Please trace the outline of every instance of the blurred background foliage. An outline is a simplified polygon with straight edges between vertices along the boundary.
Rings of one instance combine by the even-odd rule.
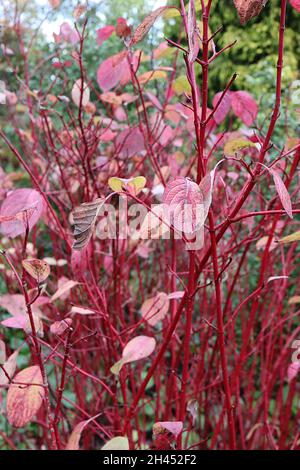
[[[211,32],[216,31],[220,26],[224,27],[215,39],[217,50],[236,40],[235,46],[222,55],[220,60],[216,60],[210,69],[210,80],[214,91],[222,90],[233,73],[238,73],[239,77],[235,84],[236,88],[250,90],[257,98],[274,89],[274,70],[277,60],[278,36],[278,26],[280,14],[280,0],[269,0],[261,14],[256,18],[250,21],[245,25],[241,25],[232,0],[212,2],[212,11],[210,21]],[[286,21],[285,42],[285,59],[283,77],[285,87],[298,77],[300,62],[300,37],[299,33],[300,21],[299,13],[288,5]],[[178,35],[180,19],[177,19],[175,27],[165,26],[165,35],[175,40]],[[176,0],[175,4],[180,5],[180,0]],[[168,4],[174,4],[174,0],[170,0]]]
[[[210,84],[212,90],[217,91],[222,89],[233,73],[239,73],[235,86],[240,89],[246,89],[252,92],[257,98],[274,89],[274,69],[277,60],[278,22],[280,11],[280,0],[270,0],[261,14],[246,25],[241,26],[232,0],[213,1],[210,28],[213,33],[221,25],[224,29],[217,35],[215,40],[218,50],[237,39],[237,44],[214,62],[210,70]],[[96,30],[107,24],[115,24],[118,17],[125,17],[134,28],[153,9],[166,3],[179,6],[180,0],[103,0],[89,2],[88,36],[85,45],[85,61],[91,77],[96,71],[101,59],[117,52],[123,47],[119,39],[114,35],[99,48],[96,43]],[[62,0],[58,9],[50,9],[48,0],[18,0],[18,9],[24,11],[22,19],[26,29],[23,35],[30,35],[39,25],[39,30],[30,51],[31,68],[36,66],[40,61],[54,54],[57,48],[53,40],[50,25],[55,25],[58,33],[60,23],[64,21],[73,22],[72,12],[78,1]],[[299,14],[288,5],[285,39],[285,64],[283,78],[285,87],[297,78],[300,62]],[[159,21],[141,46],[147,51],[156,46],[162,41],[164,35],[176,41],[180,33],[180,18],[172,18],[165,21]],[[19,46],[15,32],[9,28],[5,28],[5,19],[14,15],[13,0],[2,0],[3,4],[0,8],[2,21],[2,41],[16,52],[12,62],[19,62],[21,76],[23,64],[18,54]],[[9,78],[5,59],[1,60],[0,71],[2,80]],[[66,55],[71,51],[66,48],[61,54]],[[49,77],[44,66],[41,72]],[[38,73],[35,78],[42,79]],[[199,6],[201,0],[196,0]]]
[[[209,78],[210,104],[215,93],[223,89],[234,72],[239,73],[232,89],[244,89],[252,93],[260,105],[262,120],[271,111],[274,101],[274,89],[276,69],[278,38],[278,25],[280,13],[280,0],[270,0],[261,14],[242,27],[232,0],[213,0],[210,24],[211,33],[215,31],[222,25],[222,31],[214,38],[217,50],[236,40],[235,46],[224,53],[211,64]],[[1,0],[1,42],[15,52],[9,59],[18,73],[12,73],[12,68],[8,67],[6,59],[0,49],[0,80],[4,81],[11,91],[19,91],[20,83],[24,78],[24,61],[15,29],[8,26],[13,23],[14,11],[22,11],[22,37],[24,41],[25,49],[29,47],[30,90],[46,90],[51,84],[55,72],[53,62],[57,60],[64,61],[70,60],[74,47],[70,44],[63,47],[54,43],[53,32],[58,33],[60,24],[67,20],[71,25],[75,22],[72,14],[78,0],[62,0],[58,9],[50,7],[51,0]],[[180,5],[180,0],[89,0],[87,35],[84,51],[84,64],[89,77],[93,79],[95,87],[99,90],[96,80],[96,72],[99,65],[105,58],[120,51],[124,48],[122,41],[114,34],[99,47],[96,41],[96,30],[108,24],[115,25],[118,17],[124,17],[134,29],[146,15],[154,9],[167,3],[171,5]],[[283,77],[284,105],[294,111],[297,107],[291,98],[291,86],[299,77],[300,53],[299,14],[288,4],[285,39],[285,53]],[[180,16],[157,21],[140,46],[147,55],[167,37],[178,42],[178,37],[182,34]],[[71,65],[60,72],[60,76],[52,93],[61,93],[60,87],[66,86],[67,78],[71,79],[67,88],[72,86],[72,81],[78,76],[78,66],[73,60]],[[179,53],[177,76],[185,74],[184,63]],[[284,112],[276,132],[281,135],[284,131]],[[162,65],[170,66],[173,62],[170,56],[162,59]],[[154,81],[153,85],[158,92],[165,84]],[[6,112],[0,106],[0,126]],[[292,121],[292,128],[297,131],[299,119]],[[141,65],[141,72],[149,69],[149,62]],[[200,20],[200,0],[196,0]],[[199,84],[201,70],[199,65]],[[83,20],[78,21],[79,28]]]

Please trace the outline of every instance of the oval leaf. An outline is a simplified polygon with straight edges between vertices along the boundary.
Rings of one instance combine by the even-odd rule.
[[[204,223],[204,212],[203,195],[201,190],[197,184],[189,179],[184,177],[179,177],[167,184],[164,192],[163,201],[165,205],[166,214],[168,217],[172,225],[179,231],[187,233],[191,233],[195,232],[197,228],[201,227]]]
[[[79,107],[81,103],[82,107],[86,106],[89,102],[90,98],[90,91],[86,83],[84,81],[83,83],[81,79],[77,79],[79,80],[76,80],[73,86],[71,94],[74,104]]]
[[[123,350],[121,359],[111,367],[111,372],[118,375],[120,371],[124,364],[129,363],[140,360],[147,357],[151,355],[155,349],[156,345],[155,338],[141,335],[134,338],[127,343]]]
[[[40,369],[38,366],[32,366],[20,371],[15,377],[13,381],[28,384],[23,386],[12,384],[10,385],[8,390],[6,407],[8,420],[11,425],[19,428],[24,426],[29,423],[39,410],[42,404],[45,392],[43,386],[43,381]]]
[[[288,216],[292,219],[293,219],[292,206],[290,197],[287,189],[278,171],[272,168],[269,168],[269,172],[270,172],[273,178],[275,184],[276,190],[282,205],[286,212]]]
[[[169,298],[167,294],[163,292],[159,292],[155,297],[147,299],[143,304],[141,308],[141,312],[144,319],[152,326],[156,324],[164,318],[168,312],[169,308]]]
[[[234,92],[231,92],[231,103],[234,114],[243,121],[244,125],[251,126],[256,118],[258,113],[258,107],[253,97],[248,93],[244,91],[238,91]]]
[[[22,264],[27,273],[32,277],[39,283],[43,282],[47,279],[50,274],[50,267],[47,262],[43,260],[35,259],[27,259],[22,261]]]
[[[245,24],[246,23],[251,19],[259,15],[261,11],[266,4],[268,0],[234,0],[234,4],[237,10],[240,20],[241,24]]]

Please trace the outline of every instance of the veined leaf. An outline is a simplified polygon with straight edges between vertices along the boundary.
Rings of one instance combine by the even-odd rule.
[[[241,24],[245,24],[246,23],[251,19],[259,15],[261,11],[266,4],[268,0],[234,0],[234,4],[237,10],[240,20]]]
[[[137,43],[143,39],[152,27],[157,19],[165,12],[171,9],[174,9],[174,7],[168,6],[165,6],[158,8],[148,15],[146,16],[142,22],[137,28],[133,34],[133,36],[130,42],[130,46],[131,46]]]
[[[84,203],[74,210],[73,214],[74,226],[74,235],[75,241],[73,245],[73,250],[80,250],[84,248],[89,242],[92,236],[97,217],[102,206],[105,202],[105,200],[99,198],[92,202],[88,203]]]
[[[21,386],[16,384],[10,384],[8,391],[6,408],[8,420],[11,425],[17,427],[17,428],[22,427],[29,423],[39,410],[42,404],[45,393],[43,386],[43,381],[40,369],[38,366],[31,366],[24,369],[17,374],[14,379],[14,382],[20,382],[28,385]]]
[[[168,312],[170,303],[169,298],[167,294],[163,292],[159,292],[156,296],[145,300],[141,308],[141,312],[144,319],[152,326],[153,326],[164,318]]]
[[[50,274],[50,267],[46,261],[37,259],[27,259],[22,261],[22,264],[27,273],[32,277],[39,283],[43,282],[47,279]]]

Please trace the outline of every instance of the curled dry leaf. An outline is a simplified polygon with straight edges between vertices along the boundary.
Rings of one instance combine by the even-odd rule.
[[[123,350],[121,359],[111,367],[111,372],[116,375],[118,375],[120,371],[124,364],[129,363],[140,360],[147,357],[151,355],[155,349],[156,345],[156,342],[154,338],[142,335],[134,338],[127,343]]]
[[[266,4],[268,0],[234,0],[234,4],[237,10],[240,20],[241,24],[245,24],[246,23],[251,19],[259,15],[261,11]]]
[[[168,6],[164,6],[157,9],[145,17],[141,24],[139,25],[133,34],[132,38],[130,42],[130,46],[131,46],[137,43],[143,39],[152,27],[157,19],[165,12],[175,7]]]
[[[37,259],[27,259],[22,261],[23,268],[25,269],[28,274],[32,277],[39,283],[43,282],[47,279],[50,274],[50,267],[46,261]]]
[[[82,79],[77,79],[74,84],[71,93],[72,99],[75,105],[79,107],[80,103],[84,108],[89,102],[90,98],[90,91],[86,83],[81,80]]]
[[[0,371],[0,385],[7,385],[9,382],[8,376],[12,380],[17,366],[17,358],[20,350],[16,350],[13,354],[11,354],[7,360],[3,363],[3,368],[5,369],[5,373],[1,368]],[[0,363],[2,363],[1,360]]]
[[[120,450],[124,451],[125,450],[129,450],[129,442],[127,437],[123,436],[117,436],[108,441],[102,448],[101,450]]]
[[[28,384],[21,387],[20,385],[10,384],[8,391],[6,408],[8,420],[11,425],[17,427],[17,428],[22,427],[29,423],[39,410],[42,404],[45,393],[43,386],[43,381],[41,372],[39,366],[32,366],[20,371],[15,377],[13,381]]]
[[[167,294],[163,292],[159,292],[156,296],[148,299],[144,302],[141,308],[142,317],[152,326],[156,325],[160,321],[165,317],[168,312],[169,308],[169,298]]]
[[[74,210],[73,214],[74,226],[74,238],[75,240],[73,246],[73,250],[80,250],[87,246],[92,236],[98,214],[105,201],[106,200],[98,198],[94,202],[88,203],[84,203]]]
[[[188,7],[188,38],[189,50],[188,61],[191,63],[195,61],[197,57],[199,52],[200,46],[199,32],[196,19],[196,15],[195,0],[190,0]]]
[[[153,434],[155,435],[162,434],[168,432],[174,435],[176,439],[182,431],[183,429],[183,425],[182,421],[166,421],[164,422],[156,422],[153,426]]]

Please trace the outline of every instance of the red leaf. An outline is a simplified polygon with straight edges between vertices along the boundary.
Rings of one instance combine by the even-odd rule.
[[[231,92],[228,91],[223,97],[215,113],[214,114],[214,118],[217,124],[219,124],[223,122],[230,110],[231,104]],[[217,92],[213,99],[213,104],[214,108],[215,108],[222,94],[222,92]]]
[[[258,107],[254,99],[248,92],[242,91],[237,91],[235,92],[231,92],[231,103],[234,114],[242,120],[247,126],[251,126],[256,118],[258,111]]]
[[[28,211],[28,224],[30,230],[37,223],[44,210],[44,202],[39,192],[35,190],[27,188],[22,188],[11,192],[4,201],[1,207],[0,216],[14,216],[24,211]],[[25,216],[25,223],[20,219],[0,223],[0,231],[5,235],[13,238],[26,232],[26,218]]]
[[[108,25],[106,26],[101,28],[96,31],[97,37],[97,43],[100,47],[101,46],[103,42],[107,40],[112,34],[115,30],[115,27],[112,25]]]
[[[130,67],[127,56],[127,50],[117,54],[110,57],[102,62],[99,67],[97,71],[97,82],[100,88],[105,92],[110,90],[115,87],[119,84],[125,85],[131,78],[131,74]],[[138,63],[137,57],[133,56],[133,67],[136,71]]]
[[[293,219],[292,208],[292,206],[290,196],[284,183],[278,171],[272,168],[269,168],[269,171],[273,177],[276,189],[278,195],[283,207],[290,218]]]
[[[7,398],[7,405],[6,403],[8,421],[11,425],[19,428],[24,426],[31,421],[40,408],[42,404],[45,392],[44,388],[42,387],[43,381],[40,369],[38,366],[32,366],[23,370],[16,375],[14,381],[28,384],[28,386],[22,386],[11,384],[8,391]]]
[[[197,184],[189,179],[184,177],[179,177],[167,184],[164,192],[163,201],[165,205],[166,214],[169,218],[171,224],[178,230],[185,233],[194,233],[196,229],[204,224],[204,217],[203,195],[201,190]]]
[[[116,144],[120,149],[120,155],[125,158],[129,158],[145,149],[144,137],[142,133],[138,127],[130,129],[126,129],[119,134],[116,140]]]
[[[299,12],[300,12],[300,0],[290,0],[290,3],[293,8]]]

